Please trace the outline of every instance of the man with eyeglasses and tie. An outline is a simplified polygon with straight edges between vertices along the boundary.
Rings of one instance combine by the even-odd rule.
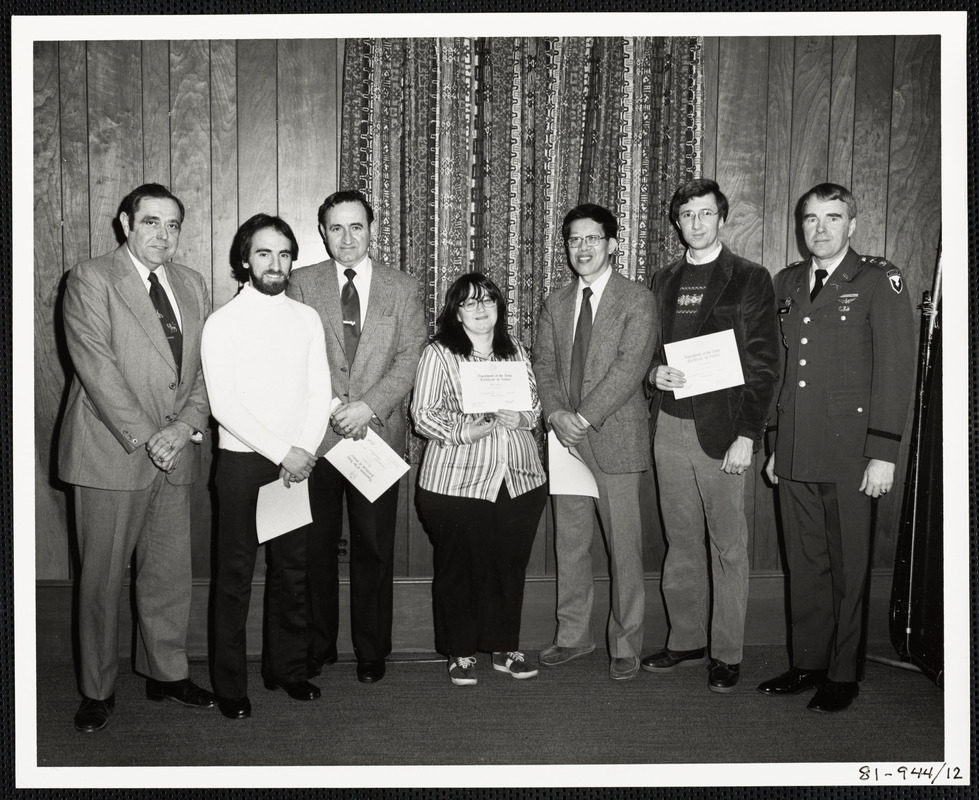
[[[176,253],[185,212],[181,201],[160,184],[143,184],[122,200],[117,219],[126,241],[114,251],[73,267],[66,280],[63,313],[66,343],[75,370],[62,425],[58,451],[59,477],[74,486],[74,508],[80,566],[78,585],[79,680],[83,699],[73,721],[77,730],[88,733],[104,729],[114,708],[119,646],[119,614],[124,580],[133,562],[136,671],[146,676],[146,695],[151,701],[173,700],[189,707],[210,708],[216,697],[190,680],[186,649],[192,590],[190,489],[199,476],[199,443],[207,426],[209,410],[200,360],[201,331],[211,308],[205,280],[197,271],[170,261]]]
[[[660,346],[649,375],[655,424],[654,457],[667,550],[662,569],[662,588],[670,625],[666,647],[642,659],[643,670],[664,674],[678,667],[701,666],[710,658],[706,681],[711,692],[733,692],[740,676],[749,571],[747,519],[744,512],[745,476],[761,443],[779,370],[774,295],[771,276],[765,268],[736,255],[718,239],[728,214],[728,200],[714,180],[696,179],[683,184],[672,197],[669,217],[687,248],[684,257],[653,275],[652,288],[660,314]],[[732,330],[745,382],[741,385],[676,398],[675,391],[687,385],[684,371],[668,363],[663,345]]]
[[[613,270],[612,257],[618,248],[618,223],[608,208],[586,203],[569,211],[561,227],[568,259],[577,279],[545,299],[534,348],[534,367],[545,420],[563,446],[576,448],[598,484],[599,498],[558,494],[554,499],[557,570],[557,628],[554,643],[538,655],[543,667],[556,667],[594,651],[596,643],[591,620],[594,594],[591,547],[597,529],[605,536],[611,583],[611,611],[606,628],[612,680],[630,680],[638,675],[644,622],[644,575],[639,494],[640,475],[649,468],[648,411],[642,386],[657,343],[656,313],[650,292]]]
[[[333,393],[339,400],[316,456],[322,456],[343,438],[363,439],[370,427],[399,454],[406,449],[407,418],[404,400],[414,384],[416,367],[427,339],[419,282],[409,274],[373,261],[367,253],[376,227],[372,206],[360,191],[339,191],[328,196],[318,210],[319,229],[331,259],[293,271],[286,294],[318,311],[324,326]],[[358,680],[367,684],[379,681],[385,676],[385,660],[392,648],[394,540],[398,502],[398,482],[371,503],[325,458],[318,458],[309,483],[314,528],[307,544],[307,582],[309,649],[309,676],[319,674],[323,665],[336,662],[339,607],[338,547],[341,535],[343,504],[346,500],[350,537],[350,590],[351,628]]]
[[[800,202],[802,232],[810,257],[781,271],[774,280],[785,363],[775,418],[768,430],[773,451],[765,470],[778,488],[790,593],[792,668],[758,686],[768,696],[787,696],[817,689],[807,708],[819,712],[840,712],[858,696],[862,667],[866,596],[872,549],[872,511],[875,499],[887,494],[894,485],[894,474],[913,390],[914,344],[912,307],[900,271],[885,259],[858,255],[849,243],[856,229],[857,206],[853,195],[843,186],[826,182],[809,189]]]

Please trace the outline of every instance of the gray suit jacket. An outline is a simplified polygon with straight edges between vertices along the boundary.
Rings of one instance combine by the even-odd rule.
[[[68,274],[64,302],[64,321],[67,344],[75,370],[60,435],[58,455],[59,477],[72,484],[102,489],[134,490],[148,487],[158,472],[145,451],[145,443],[155,432],[179,419],[197,430],[206,431],[209,411],[200,360],[200,335],[211,306],[203,277],[192,269],[173,263],[166,265],[167,276],[179,308],[183,340],[182,368],[179,383],[174,359],[147,291],[124,245],[113,252],[75,266]],[[173,484],[189,484],[197,478],[199,461],[198,447],[190,442],[180,454],[174,469],[166,478]]]
[[[571,406],[569,387],[577,280],[550,295],[546,300],[540,317],[534,349],[534,366],[545,419],[558,410],[578,411],[590,424],[588,438],[602,471],[612,474],[647,470],[650,465],[648,409],[642,388],[657,345],[659,328],[653,295],[648,289],[623,277],[613,270],[594,317],[582,388],[582,403],[577,410]]]
[[[324,327],[333,392],[344,403],[361,400],[369,406],[379,422],[372,422],[377,432],[398,453],[405,451],[407,418],[404,400],[414,384],[416,367],[428,337],[421,297],[421,285],[412,275],[373,262],[369,302],[354,363],[349,370],[346,360],[337,274],[333,259],[294,270],[287,287],[287,295],[314,308],[320,316]],[[329,427],[316,455],[321,455],[333,447],[341,438]]]

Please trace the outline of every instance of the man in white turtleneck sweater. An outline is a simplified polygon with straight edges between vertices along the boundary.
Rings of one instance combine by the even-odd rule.
[[[250,717],[251,707],[247,694],[245,627],[258,542],[255,515],[259,487],[280,479],[288,486],[308,479],[315,462],[315,452],[327,428],[332,391],[322,325],[316,312],[283,294],[299,247],[290,226],[279,218],[260,213],[241,225],[231,252],[239,259],[234,271],[241,282],[248,281],[237,296],[209,317],[202,336],[202,364],[213,416],[219,423],[219,453],[215,478],[219,509],[216,582],[214,596],[214,686],[221,712],[230,719]],[[262,672],[266,689],[283,688],[294,700],[318,699],[321,690],[308,681],[306,662],[306,540],[308,525],[269,540]]]

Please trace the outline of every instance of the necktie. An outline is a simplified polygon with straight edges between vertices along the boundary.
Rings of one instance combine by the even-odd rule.
[[[353,363],[359,341],[361,327],[359,294],[353,282],[356,273],[354,269],[348,268],[343,273],[348,279],[341,292],[341,308],[343,319],[344,345],[348,365]]]
[[[589,345],[592,327],[592,310],[590,300],[593,291],[589,288],[584,288],[582,294],[582,302],[576,326],[572,352],[570,380],[570,398],[573,406],[576,411],[581,403],[581,395],[585,362]]]
[[[182,356],[182,333],[177,322],[175,314],[167,295],[160,284],[156,272],[149,272],[149,279],[150,285],[149,296],[155,308],[165,336],[172,352],[177,369],[178,381],[180,375]]]
[[[828,274],[827,270],[823,269],[816,269],[815,274],[815,282],[810,294],[810,301],[814,300],[820,291],[824,284],[824,281]]]

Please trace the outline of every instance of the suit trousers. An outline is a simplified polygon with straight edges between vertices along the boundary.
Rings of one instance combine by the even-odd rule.
[[[866,602],[872,546],[871,518],[872,500],[858,489],[865,466],[860,462],[846,479],[836,483],[814,483],[795,481],[780,477],[778,485],[789,579],[792,655],[792,666],[802,669],[827,669],[830,680],[852,682],[860,679]]]
[[[577,446],[580,455],[595,477],[599,493],[599,498],[558,494],[554,499],[557,576],[557,628],[555,644],[566,647],[588,646],[594,643],[591,621],[594,593],[591,547],[595,532],[597,514],[609,558],[611,605],[607,628],[609,653],[612,658],[639,656],[642,649],[645,594],[639,495],[640,472],[615,474],[601,471],[587,437]]]
[[[260,487],[279,479],[280,467],[259,454],[221,450],[218,455],[215,481],[219,511],[213,608],[214,620],[213,687],[219,697],[231,699],[245,697],[247,693],[246,649],[246,626],[258,546],[256,526],[256,506]],[[280,682],[297,682],[307,679],[306,660],[307,644],[306,621],[306,538],[309,532],[308,525],[271,539],[265,544],[267,563],[263,625],[262,671],[264,676]]]
[[[310,666],[316,666],[336,657],[339,613],[339,588],[338,549],[341,536],[343,503],[346,499],[350,536],[350,599],[353,648],[358,661],[375,661],[384,659],[390,654],[392,646],[394,542],[398,504],[398,482],[371,504],[326,458],[319,458],[310,478],[310,495],[313,523],[307,542],[308,575],[307,596]]]
[[[417,496],[419,509],[434,547],[433,609],[436,651],[448,656],[470,656],[478,652],[506,652],[518,650],[526,570],[546,498],[546,487],[540,486],[511,499],[504,482],[495,502],[479,499],[446,495],[419,489]]]
[[[119,612],[125,575],[135,554],[135,567],[136,671],[159,681],[174,681],[188,677],[186,646],[191,600],[190,485],[170,485],[164,473],[159,471],[147,489],[129,491],[108,490],[79,486],[74,489],[76,523],[80,562],[78,609],[80,652],[80,687],[84,696],[104,700],[114,692],[118,668],[119,634]]]
[[[654,439],[654,453],[660,502],[667,548],[662,574],[662,589],[668,614],[670,630],[667,646],[674,650],[689,650],[709,646],[711,656],[728,664],[741,663],[749,581],[748,534],[744,500],[745,476],[726,473],[720,470],[721,460],[708,457],[699,443],[694,419],[680,419],[660,411]]]

